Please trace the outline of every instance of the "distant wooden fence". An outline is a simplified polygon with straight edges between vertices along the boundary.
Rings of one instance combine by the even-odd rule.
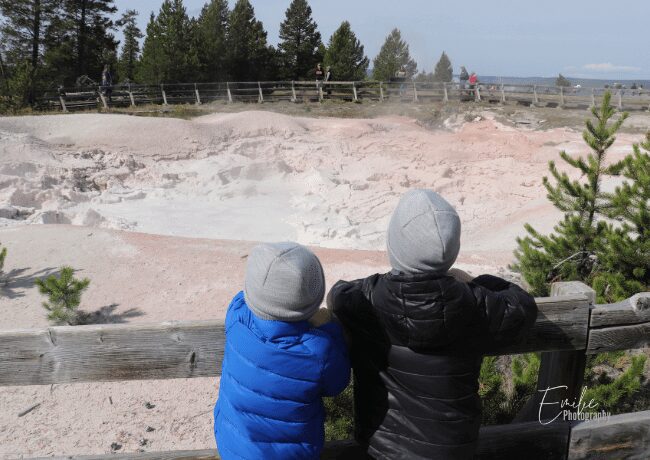
[[[353,82],[274,81],[270,82],[235,82],[146,85],[119,85],[108,87],[65,88],[43,92],[35,107],[45,110],[61,110],[65,112],[88,109],[108,109],[112,107],[133,107],[149,104],[201,104],[219,101],[226,103],[241,102],[261,103],[279,101],[304,102],[321,102],[325,100],[334,100],[356,102],[370,101],[381,102],[449,102],[453,100],[462,102],[509,103],[531,106],[570,108],[585,108],[595,105],[606,89],[589,89],[534,85],[496,84],[480,84],[475,87],[456,83],[357,81]],[[611,89],[618,109],[650,111],[650,91],[642,89]]]
[[[0,332],[0,386],[13,386],[154,379],[168,379],[219,376],[225,341],[223,321],[199,321],[144,324],[81,326]],[[582,283],[555,283],[551,297],[537,299],[539,312],[536,324],[524,343],[514,346],[486,350],[487,354],[496,355],[542,351],[538,390],[565,384],[568,388],[562,399],[577,397],[581,391],[586,355],[601,352],[646,347],[650,340],[650,293],[637,295],[623,302],[609,305],[594,305],[594,292]],[[538,421],[539,406],[535,396],[512,424],[483,427],[480,434],[479,459],[523,458],[528,459],[588,459],[613,458],[650,459],[650,411],[613,416],[605,422],[555,422],[545,425]],[[218,459],[217,450],[201,450],[74,457],[62,457],[72,459]],[[322,458],[365,459],[364,450],[352,441],[327,443]],[[547,403],[561,398],[547,398]]]

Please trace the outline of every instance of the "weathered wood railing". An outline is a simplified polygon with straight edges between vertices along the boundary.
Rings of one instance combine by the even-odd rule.
[[[446,103],[454,100],[499,103],[509,103],[566,108],[582,108],[595,105],[606,89],[586,88],[571,88],[537,85],[499,84],[481,83],[475,87],[458,83],[412,82],[346,81],[318,82],[314,81],[261,81],[251,82],[185,83],[154,85],[138,85],[132,84],[103,87],[65,88],[43,92],[38,104],[40,108],[60,109],[64,112],[85,109],[137,106],[147,104],[200,104],[218,101],[227,103],[240,102],[252,102],[261,103],[274,101],[317,102],[328,99],[353,102],[370,101],[428,102],[437,101]],[[650,91],[643,89],[612,89],[614,96],[613,102],[619,109],[634,110],[650,110]]]
[[[223,321],[201,321],[197,322],[167,322],[163,323],[66,327],[53,327],[41,330],[0,331],[0,386],[40,385],[66,383],[203,377],[220,375],[224,343]],[[646,347],[650,342],[650,293],[640,294],[620,303],[609,305],[593,305],[594,291],[580,283],[556,283],[552,297],[537,299],[539,314],[534,328],[524,343],[506,348],[485,350],[487,354],[499,355],[535,351],[543,352],[538,385],[540,389],[556,385],[567,385],[567,394],[576,395],[580,393],[585,355],[609,351]],[[539,400],[534,399],[520,414],[517,422],[507,425],[482,427],[477,459],[523,458],[532,459],[650,458],[650,411],[611,416],[607,421],[539,423]],[[215,459],[219,456],[215,450],[111,455],[111,459]],[[327,444],[323,458],[364,458],[363,450],[351,440]],[[95,459],[103,456],[65,457]],[[546,401],[559,401],[560,397]]]

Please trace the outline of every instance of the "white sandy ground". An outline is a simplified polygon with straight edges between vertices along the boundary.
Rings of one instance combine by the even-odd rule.
[[[79,115],[0,118],[0,242],[10,250],[5,270],[10,275],[0,297],[0,330],[43,327],[48,325],[33,281],[68,263],[93,280],[81,307],[105,322],[148,322],[222,318],[230,298],[241,287],[245,257],[254,241],[293,240],[316,246],[326,270],[328,286],[338,279],[358,277],[386,269],[383,234],[390,214],[400,195],[414,186],[437,189],[457,207],[463,222],[463,245],[458,266],[476,274],[481,272],[504,273],[525,221],[547,232],[559,216],[546,201],[541,178],[560,149],[584,154],[580,132],[566,129],[543,131],[510,128],[496,122],[488,112],[472,124],[449,123],[449,130],[429,131],[411,119],[395,117],[363,120],[298,118],[263,112],[209,115],[190,121],[110,115]],[[219,379],[63,385],[0,389],[0,458],[30,455],[94,454],[111,452],[111,443],[122,444],[121,451],[212,448],[211,413]],[[621,135],[613,152],[613,160],[629,152],[637,136]],[[17,414],[39,402],[41,406],[21,418]]]

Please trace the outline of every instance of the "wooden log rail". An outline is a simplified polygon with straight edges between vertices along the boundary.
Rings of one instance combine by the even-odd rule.
[[[357,102],[369,101],[418,102],[431,102],[470,101],[505,104],[511,103],[531,106],[569,108],[587,108],[595,105],[606,89],[576,88],[565,88],[553,86],[481,83],[474,87],[457,83],[418,82],[342,81],[321,82],[311,81],[258,81],[252,82],[181,83],[157,85],[117,85],[110,87],[111,94],[103,87],[70,88],[45,92],[39,97],[38,107],[47,110],[56,107],[63,111],[133,106],[148,104],[200,104],[208,102],[251,102],[258,103],[284,101],[301,102],[321,102],[325,100],[335,100]],[[611,89],[614,96],[613,102],[620,109],[650,111],[650,89]]]
[[[55,327],[38,330],[0,331],[0,386],[46,385],[67,383],[186,378],[219,376],[225,341],[223,321],[211,321]],[[537,351],[543,353],[537,388],[554,383],[568,385],[568,392],[580,393],[585,355],[601,352],[646,347],[650,341],[650,293],[639,294],[622,302],[608,305],[594,305],[594,292],[580,282],[555,283],[551,297],[536,299],[539,309],[536,324],[524,343],[513,346],[486,350],[486,354],[499,355]],[[514,423],[507,425],[482,427],[477,459],[513,458],[513,451],[528,459],[560,459],[617,458],[650,458],[650,411],[613,416],[605,421],[539,423],[538,406],[525,408]],[[216,450],[110,455],[111,459],[218,459]],[[362,449],[352,441],[329,443],[321,458],[364,458]],[[96,460],[105,456],[65,457]]]

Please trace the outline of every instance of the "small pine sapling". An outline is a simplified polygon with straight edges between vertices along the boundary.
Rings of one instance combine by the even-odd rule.
[[[4,264],[7,254],[7,249],[6,247],[2,247],[1,243],[0,245],[0,277],[2,277],[3,273]]]
[[[598,301],[605,303],[617,302],[640,292],[650,290],[650,154],[650,134],[647,135],[646,141],[633,147],[633,153],[620,162],[612,166],[613,173],[621,176],[626,180],[610,197],[610,208],[607,216],[618,222],[618,225],[608,225],[606,238],[600,250],[599,258],[602,262],[601,272],[595,277],[593,286],[599,297]]]
[[[605,163],[607,151],[616,140],[615,135],[629,114],[623,113],[615,120],[616,110],[611,104],[611,93],[607,92],[604,96],[601,105],[592,109],[593,120],[587,120],[583,138],[591,150],[586,158],[580,157],[574,158],[564,151],[559,154],[563,161],[580,172],[582,180],[572,180],[567,173],[559,171],[552,160],[549,164],[549,170],[554,179],[554,184],[545,176],[543,180],[549,201],[564,214],[564,219],[554,227],[554,233],[548,236],[540,234],[530,224],[526,224],[527,236],[517,240],[518,248],[515,252],[516,262],[512,268],[521,273],[535,295],[548,295],[550,283],[556,281],[582,280],[590,284],[595,265],[597,249],[602,239],[607,226],[601,218],[609,205],[601,186],[602,177],[610,172]]]
[[[86,278],[77,280],[74,276],[74,268],[67,266],[62,267],[59,277],[52,275],[44,279],[36,280],[36,284],[39,289],[40,293],[48,297],[48,301],[42,304],[44,308],[48,311],[48,319],[58,324],[66,324],[71,325],[75,323],[77,319],[77,309],[80,305],[82,293],[89,287],[90,280]]]

